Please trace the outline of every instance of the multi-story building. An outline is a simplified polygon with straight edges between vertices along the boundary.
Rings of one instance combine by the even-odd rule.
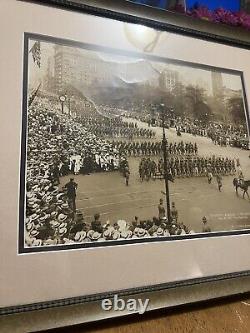
[[[93,84],[98,85],[102,85],[112,81],[114,76],[113,75],[116,65],[110,62],[103,61],[95,52],[85,51],[70,47],[55,45],[55,74],[56,90],[59,92],[63,92],[69,85],[76,86],[89,86]]]
[[[212,89],[214,98],[219,99],[223,98],[223,84],[222,73],[217,71],[212,71],[211,73],[212,85]]]
[[[177,85],[179,81],[179,73],[176,71],[168,69],[164,69],[160,74],[159,79],[159,87],[163,90],[170,92],[174,91],[173,90]]]
[[[143,60],[133,61],[111,61],[103,59],[99,56],[97,52],[56,45],[55,50],[54,70],[56,91],[59,93],[63,93],[69,85],[84,89],[84,87],[112,86],[125,84],[136,83],[156,87],[160,86],[163,90],[172,91],[178,80],[178,73],[172,70],[166,69],[160,73],[156,72],[151,66],[149,62]]]

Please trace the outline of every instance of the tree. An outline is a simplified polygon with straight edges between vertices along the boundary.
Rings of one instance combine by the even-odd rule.
[[[239,97],[233,97],[228,100],[228,106],[233,122],[237,123],[235,124],[240,124],[245,123],[245,113],[243,101],[243,98]]]
[[[188,85],[186,88],[186,92],[185,96],[186,98],[189,102],[191,115],[189,116],[192,116],[197,119],[207,121],[209,121],[212,115],[211,109],[208,105],[206,100],[207,98],[205,89],[201,88],[197,86]]]

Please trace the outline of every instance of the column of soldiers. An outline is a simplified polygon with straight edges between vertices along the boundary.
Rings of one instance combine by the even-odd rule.
[[[168,173],[172,178],[189,177],[206,177],[210,173],[214,175],[219,175],[223,176],[234,175],[236,171],[235,161],[233,159],[218,157],[213,156],[213,157],[184,156],[170,156],[168,160]],[[139,174],[141,181],[145,180],[149,180],[151,178],[155,179],[157,177],[162,178],[164,174],[164,164],[162,158],[157,162],[148,158],[143,157],[139,164]]]
[[[137,142],[115,141],[109,141],[110,145],[122,154],[129,156],[137,157],[142,156],[156,156],[162,154],[162,141],[156,142],[149,141]],[[197,143],[193,144],[190,142],[184,142],[182,141],[178,143],[174,142],[169,144],[168,150],[170,155],[189,155],[198,154],[198,150]]]
[[[155,132],[151,129],[142,128],[138,128],[137,122],[125,122],[120,118],[111,119],[103,117],[99,115],[95,117],[83,117],[79,118],[79,122],[90,132],[94,134],[98,137],[121,137],[129,139],[136,138],[145,138],[150,139],[155,137]]]
[[[101,126],[98,125],[91,127],[88,129],[98,137],[120,137],[132,140],[134,138],[142,138],[151,139],[155,137],[155,131],[149,129],[133,127],[129,127]]]

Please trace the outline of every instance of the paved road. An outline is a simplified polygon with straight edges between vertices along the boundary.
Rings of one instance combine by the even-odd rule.
[[[169,128],[171,129],[166,130],[166,134],[169,141],[172,142],[174,141],[177,142],[183,141],[188,142],[197,143],[199,151],[199,156],[215,155],[219,157],[228,157],[237,159],[238,158],[240,159],[241,165],[246,179],[250,179],[250,159],[249,157],[250,151],[242,150],[237,148],[231,147],[223,147],[213,144],[212,140],[206,137],[196,136],[186,133],[182,133],[182,136],[180,137],[176,135],[176,130],[173,128]],[[158,127],[151,127],[156,133],[155,140],[160,141],[162,138],[162,128]],[[128,122],[132,121],[137,123],[139,127],[148,128],[148,124],[129,118],[124,118],[123,120]]]
[[[113,223],[120,219],[124,219],[130,222],[136,214],[140,219],[148,219],[158,215],[158,211],[157,206],[160,198],[164,197],[161,192],[165,189],[163,180],[153,180],[141,183],[138,176],[138,167],[140,158],[129,158],[131,174],[129,186],[125,186],[124,180],[119,172],[109,173],[100,173],[83,176],[83,175],[75,176],[75,180],[79,184],[77,198],[77,207],[83,210],[86,219],[89,223],[96,212],[100,212],[103,223],[109,220]],[[206,178],[188,178],[176,179],[174,183],[170,183],[170,199],[175,202],[179,213],[179,218],[192,229],[197,232],[201,231],[202,226],[201,220],[204,215],[207,216],[212,230],[216,231],[237,229],[250,228],[250,202],[246,199],[242,199],[242,195],[236,196],[232,183],[233,176],[223,177],[223,187],[222,192],[219,192],[215,181],[210,186],[207,182]],[[214,154],[217,156],[240,158],[242,168],[246,178],[250,179],[250,165],[249,152],[235,148],[215,146],[210,139],[197,136],[195,137],[189,134],[183,134],[181,138],[177,136],[174,129],[168,129],[167,134],[170,141],[178,141],[182,140],[190,142],[197,142],[199,150],[199,155],[207,155]],[[156,134],[156,140],[161,140],[161,128],[155,128]],[[139,127],[144,127],[148,124],[138,122]],[[67,181],[69,177],[61,180],[63,184]]]

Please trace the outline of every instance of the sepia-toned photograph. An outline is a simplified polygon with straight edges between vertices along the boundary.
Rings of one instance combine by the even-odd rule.
[[[26,249],[71,248],[123,244],[153,240],[171,240],[223,233],[250,229],[249,195],[250,177],[250,161],[247,105],[245,96],[243,76],[241,72],[136,53],[131,53],[107,49],[103,47],[60,40],[52,37],[32,36],[28,40],[24,54],[24,89],[22,147],[22,157],[19,237],[21,241],[20,252]]]

